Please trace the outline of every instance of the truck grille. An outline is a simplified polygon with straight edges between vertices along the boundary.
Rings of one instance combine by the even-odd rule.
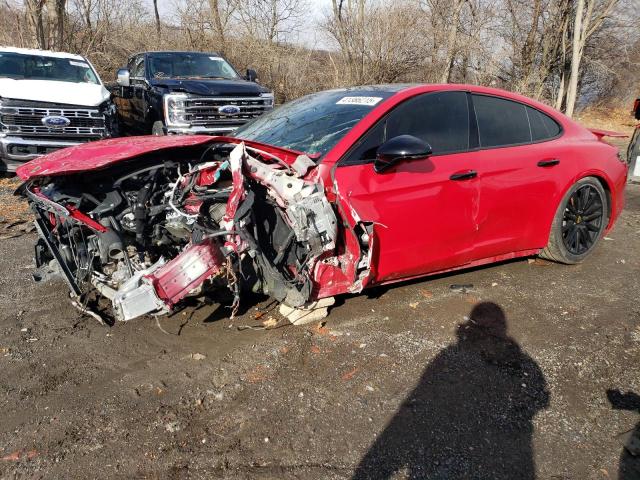
[[[97,139],[105,136],[105,116],[96,108],[14,100],[4,100],[0,108],[0,129],[10,134],[28,137],[37,137],[44,136],[58,139],[83,137],[91,139]],[[49,116],[57,116],[67,118],[70,124],[62,127],[50,127],[43,124],[43,119]]]
[[[186,121],[193,126],[214,127],[228,127],[231,129],[235,128],[260,115],[272,109],[272,99],[259,97],[218,97],[214,98],[200,97],[190,97],[185,101]],[[239,108],[239,112],[230,114],[222,113],[220,108],[226,106],[235,106]]]

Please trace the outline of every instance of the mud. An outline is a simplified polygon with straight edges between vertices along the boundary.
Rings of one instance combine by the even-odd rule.
[[[571,267],[526,259],[376,290],[340,299],[324,323],[295,328],[279,320],[276,306],[264,298],[245,298],[240,317],[230,321],[225,304],[193,305],[169,318],[149,318],[105,327],[79,314],[69,303],[63,283],[34,284],[31,280],[33,233],[0,241],[0,478],[169,478],[288,478],[321,479],[372,478],[449,478],[632,479],[636,460],[623,452],[625,441],[640,419],[638,407],[627,401],[614,409],[606,396],[609,388],[640,393],[640,185],[628,188],[626,210],[617,225],[585,263]],[[621,458],[628,472],[617,476]]]

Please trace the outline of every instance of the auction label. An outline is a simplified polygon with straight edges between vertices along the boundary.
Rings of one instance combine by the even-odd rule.
[[[88,70],[89,66],[87,63],[75,61],[70,60],[69,63],[69,64],[74,66],[86,68],[87,68]]]
[[[364,96],[360,97],[344,97],[335,103],[338,105],[353,105],[374,106],[382,100],[382,97],[367,97]]]

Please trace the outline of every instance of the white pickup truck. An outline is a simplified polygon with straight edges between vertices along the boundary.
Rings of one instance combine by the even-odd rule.
[[[12,172],[22,163],[52,151],[85,142],[113,136],[117,133],[117,123],[116,109],[109,92],[104,86],[95,69],[87,59],[79,55],[40,50],[0,47],[0,171]]]

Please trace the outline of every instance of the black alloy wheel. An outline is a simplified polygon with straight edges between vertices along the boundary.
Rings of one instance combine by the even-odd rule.
[[[603,220],[605,216],[604,202],[601,193],[593,185],[587,184],[577,189],[568,200],[563,214],[562,231],[562,239],[565,247],[572,255],[582,255],[589,251],[596,243],[603,228]]]

